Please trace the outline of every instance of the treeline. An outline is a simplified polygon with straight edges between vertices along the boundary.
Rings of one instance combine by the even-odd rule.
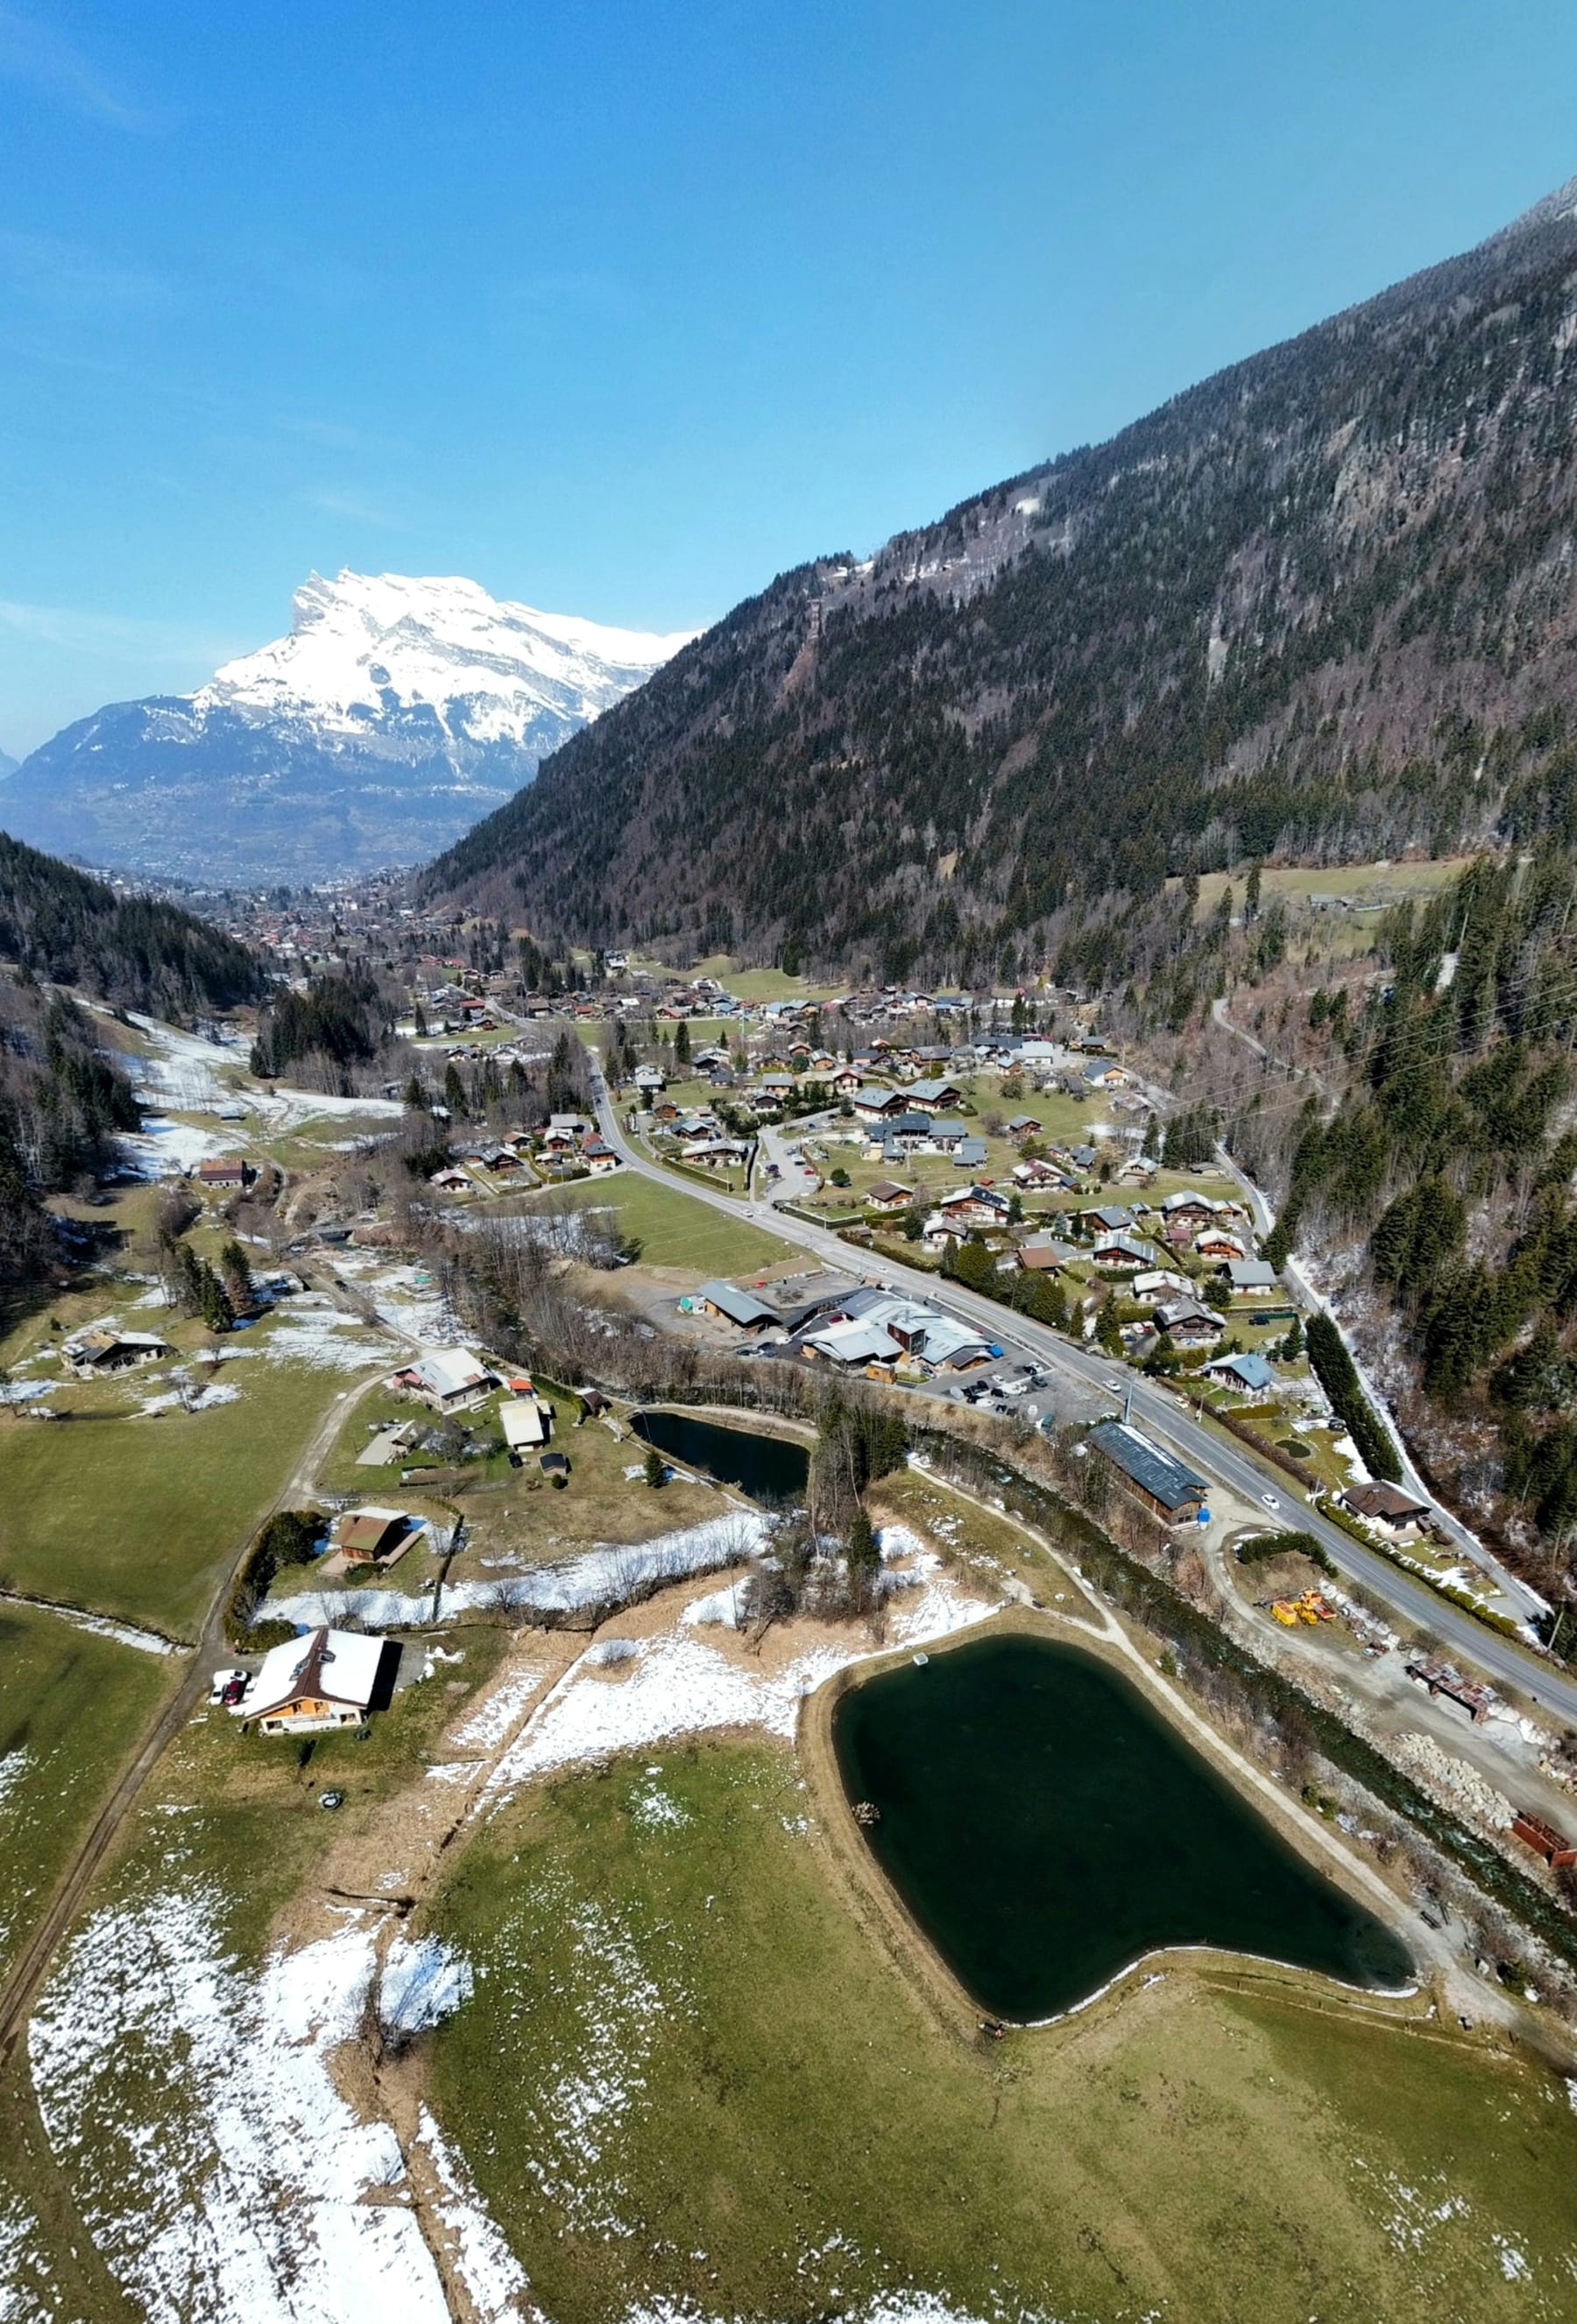
[[[1346,1095],[1327,1119],[1311,1099],[1297,1120],[1287,1169],[1287,1195],[1266,1254],[1279,1262],[1296,1243],[1365,1235],[1373,1280],[1401,1314],[1425,1393],[1441,1411],[1471,1408],[1499,1443],[1503,1490],[1557,1537],[1577,1526],[1577,1424],[1570,1417],[1577,1370],[1569,1350],[1577,1323],[1577,1131],[1569,1126],[1574,1088],[1570,1056],[1577,1032],[1577,857],[1546,840],[1529,860],[1479,862],[1426,905],[1400,905],[1387,916],[1379,944],[1386,972],[1359,1001],[1317,991],[1307,1003],[1308,1022],[1350,1081]]]
[[[114,1133],[136,1129],[141,1115],[131,1084],[112,1056],[103,1049],[94,1020],[68,996],[46,991],[26,971],[0,980],[0,1296],[36,1276],[57,1251],[43,1198],[96,1176],[109,1161]]]
[[[192,913],[147,897],[120,897],[109,885],[0,833],[0,956],[51,982],[73,985],[95,1000],[175,1019],[255,1001],[267,990],[263,964],[250,950]]]
[[[393,1009],[375,981],[364,973],[346,972],[311,980],[306,991],[286,990],[271,1001],[262,1013],[251,1058],[252,1072],[266,1079],[280,1076],[309,1061],[346,1093],[352,1093],[352,1069],[373,1063],[392,1035]]]

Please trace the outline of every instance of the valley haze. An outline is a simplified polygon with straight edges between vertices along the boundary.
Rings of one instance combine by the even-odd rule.
[[[689,638],[633,632],[495,599],[471,579],[341,572],[331,580],[313,573],[296,593],[289,634],[225,665],[195,694],[115,703],[69,726],[7,774],[0,765],[0,818],[14,837],[131,873],[232,883],[332,877],[425,859],[533,779],[542,758],[651,674]]]

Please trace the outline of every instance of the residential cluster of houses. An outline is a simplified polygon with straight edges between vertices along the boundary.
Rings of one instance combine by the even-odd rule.
[[[542,1130],[513,1132],[497,1139],[461,1140],[452,1146],[448,1160],[430,1175],[428,1183],[438,1191],[459,1195],[492,1191],[495,1182],[520,1179],[533,1184],[608,1175],[619,1167],[619,1156],[604,1140],[594,1122],[576,1113],[555,1112]]]

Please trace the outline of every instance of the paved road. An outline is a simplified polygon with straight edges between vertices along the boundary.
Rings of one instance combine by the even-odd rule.
[[[685,1191],[734,1218],[749,1217],[846,1274],[853,1271],[915,1294],[986,1329],[993,1342],[1019,1349],[1052,1368],[1055,1375],[1110,1397],[1113,1410],[1130,1394],[1133,1418],[1204,1475],[1266,1507],[1268,1521],[1296,1522],[1317,1539],[1339,1570],[1386,1604],[1401,1623],[1438,1638],[1458,1660],[1517,1689],[1568,1724],[1577,1724],[1577,1683],[1555,1667],[1499,1637],[1323,1517],[1276,1471],[1259,1463],[1223,1433],[1209,1427],[1168,1390],[1117,1363],[963,1287],[887,1258],[856,1254],[835,1235],[766,1203],[742,1201],[686,1181]],[[678,1183],[673,1174],[641,1153],[626,1136],[604,1084],[593,1065],[595,1098],[604,1134],[630,1167],[672,1190]]]

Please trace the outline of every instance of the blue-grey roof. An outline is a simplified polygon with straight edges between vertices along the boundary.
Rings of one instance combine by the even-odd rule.
[[[1111,1460],[1117,1468],[1167,1508],[1174,1509],[1194,1501],[1204,1502],[1209,1489],[1204,1480],[1127,1424],[1114,1421],[1099,1425],[1089,1432],[1087,1442]]]
[[[723,1279],[703,1283],[693,1296],[696,1299],[714,1306],[732,1322],[742,1326],[779,1322],[778,1312],[750,1293]]]

